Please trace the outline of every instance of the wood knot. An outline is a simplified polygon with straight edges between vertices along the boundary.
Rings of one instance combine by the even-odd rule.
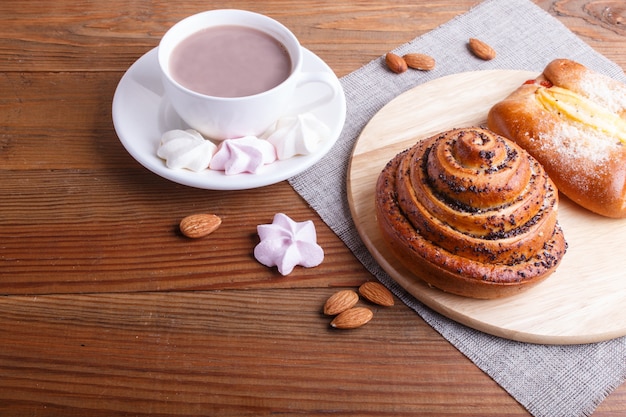
[[[623,35],[626,34],[626,6],[622,0],[606,0],[604,1],[592,1],[587,3],[584,7],[584,12],[590,17],[597,21],[600,25]]]

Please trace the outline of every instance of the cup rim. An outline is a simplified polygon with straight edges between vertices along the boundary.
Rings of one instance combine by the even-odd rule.
[[[297,76],[297,74],[302,66],[302,58],[303,60],[302,48],[297,38],[290,29],[277,20],[263,14],[241,9],[213,9],[187,16],[174,24],[166,31],[159,42],[157,53],[158,65],[163,76],[173,85],[186,93],[199,98],[208,98],[212,100],[229,102],[260,97],[270,94],[275,90],[280,88]],[[192,21],[208,15],[221,15],[225,16],[234,14],[241,15],[264,21],[275,27],[292,45],[284,45],[292,61],[292,70],[288,77],[279,84],[267,90],[255,94],[235,97],[225,97],[209,95],[197,92],[188,88],[181,84],[172,77],[168,67],[169,59],[169,55],[174,48],[182,41],[180,40],[169,47],[169,51],[167,56],[165,56],[164,47],[175,31],[179,29],[184,25]],[[235,25],[246,26],[263,32],[275,38],[277,37],[268,30],[250,25],[245,23],[233,22],[227,22],[219,25]],[[209,25],[202,28],[193,30],[182,37],[184,39],[202,29],[218,25]],[[284,44],[283,40],[279,39],[280,42]]]

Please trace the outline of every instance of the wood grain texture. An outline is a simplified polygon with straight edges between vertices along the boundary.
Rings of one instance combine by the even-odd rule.
[[[71,293],[78,292],[215,289],[263,287],[294,287],[355,285],[364,279],[353,277],[365,272],[361,264],[344,261],[350,254],[342,241],[299,199],[295,197],[292,189],[285,182],[251,192],[220,193],[174,186],[147,171],[127,170],[93,170],[8,173],[3,178],[3,187],[13,192],[14,198],[3,203],[6,213],[0,220],[0,238],[2,242],[2,268],[0,272],[0,293],[13,294]],[[253,257],[253,249],[259,241],[256,231],[257,224],[271,223],[274,213],[284,212],[296,221],[314,220],[320,245],[324,248],[326,258],[322,265],[313,269],[298,268],[287,277],[258,263]],[[198,212],[214,213],[223,219],[220,228],[208,237],[196,240],[183,237],[177,225],[183,217]],[[263,214],[254,210],[251,200],[264,200]],[[337,263],[334,259],[334,253],[341,254]]]
[[[0,415],[119,416],[123,415],[230,416],[283,414],[288,415],[415,415],[438,414],[466,416],[522,415],[520,406],[508,400],[507,395],[498,391],[495,384],[469,363],[458,360],[459,353],[449,345],[441,344],[439,336],[405,307],[375,308],[373,320],[362,328],[350,331],[339,331],[329,326],[330,319],[321,313],[323,302],[334,290],[260,290],[193,293],[139,293],[121,297],[109,293],[77,296],[13,297],[0,299],[0,332],[4,335],[0,358],[3,374],[0,384]],[[450,383],[457,386],[457,394],[450,396]],[[483,392],[492,390],[494,395],[486,396]]]
[[[119,78],[136,59],[156,46],[165,29],[187,15],[211,8],[237,7],[264,13],[282,21],[296,33],[303,45],[327,62],[338,76],[344,76],[395,47],[433,29],[472,7],[478,0],[385,1],[197,0],[23,1],[0,4],[0,293],[13,295],[0,297],[0,416],[64,416],[335,415],[529,416],[519,404],[401,302],[389,309],[376,309],[373,321],[357,331],[334,332],[320,312],[324,300],[338,288],[353,288],[372,277],[287,183],[241,192],[214,192],[178,186],[147,172],[126,153],[115,135],[111,119],[111,100]],[[313,219],[327,257],[320,268],[298,269],[287,278],[257,264],[251,257],[256,225],[270,221],[278,210],[298,219]],[[626,68],[623,3],[615,0],[537,0],[538,4],[602,54]],[[175,232],[176,224],[185,214],[209,210],[225,218],[216,239],[188,242]],[[599,406],[594,416],[622,416],[626,410],[626,386],[621,386]],[[159,281],[159,292],[143,292]]]

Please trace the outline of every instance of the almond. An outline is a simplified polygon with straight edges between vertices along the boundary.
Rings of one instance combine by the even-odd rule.
[[[367,308],[363,307],[354,307],[344,311],[335,317],[330,324],[332,327],[340,329],[352,329],[357,328],[365,324],[371,320],[373,316],[372,311]]]
[[[490,60],[496,58],[496,53],[494,49],[490,46],[484,42],[478,39],[474,38],[469,38],[469,47],[472,52],[479,58],[485,60]]]
[[[386,54],[385,59],[386,64],[390,70],[396,73],[403,73],[408,69],[407,64],[402,57],[391,52]]]
[[[221,224],[221,218],[213,214],[206,214],[202,213],[200,214],[196,214],[190,215],[182,219],[179,225],[179,228],[182,234],[190,238],[199,238],[204,237],[215,231]]]
[[[394,299],[392,293],[384,286],[378,282],[370,281],[366,282],[359,287],[359,294],[371,302],[383,306],[394,306]]]
[[[352,290],[343,290],[337,292],[328,298],[324,306],[324,314],[329,315],[336,315],[340,313],[353,307],[358,302],[359,298],[358,294]]]
[[[408,67],[419,70],[429,71],[435,68],[435,60],[428,55],[416,53],[409,53],[402,57],[406,63]]]

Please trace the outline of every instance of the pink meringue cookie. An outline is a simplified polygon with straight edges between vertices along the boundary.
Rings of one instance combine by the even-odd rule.
[[[260,139],[254,136],[245,136],[245,137],[234,139],[227,139],[221,142],[208,167],[213,170],[224,170],[226,175],[233,175],[246,172],[255,173],[266,164],[270,164],[276,160],[276,152],[274,146],[266,140]]]
[[[279,213],[274,216],[272,224],[258,225],[256,230],[261,240],[254,250],[254,256],[260,263],[268,267],[277,266],[280,273],[284,276],[290,274],[296,265],[307,267],[316,267],[323,261],[324,255],[323,249],[316,242],[316,231],[313,221],[295,222],[283,213]]]

